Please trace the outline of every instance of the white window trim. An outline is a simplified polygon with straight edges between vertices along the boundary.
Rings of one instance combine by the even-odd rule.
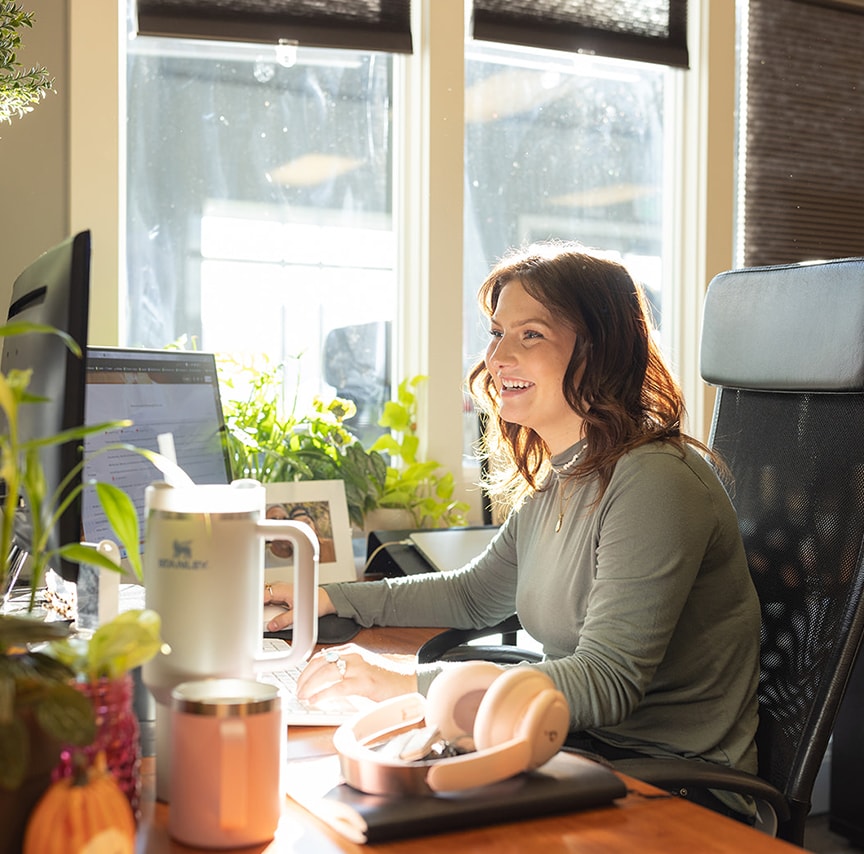
[[[710,280],[717,274],[731,268],[734,260],[735,132],[736,100],[736,3],[713,3],[708,0],[690,0],[688,25],[691,68],[684,77],[683,129],[680,135],[682,176],[678,210],[681,218],[676,231],[680,245],[676,247],[679,283],[674,327],[676,339],[673,346],[678,374],[688,408],[687,430],[698,438],[707,439],[713,407],[714,392],[702,382],[699,370],[699,344],[701,336],[702,304]]]

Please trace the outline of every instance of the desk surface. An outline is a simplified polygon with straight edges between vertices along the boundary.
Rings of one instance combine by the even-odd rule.
[[[631,794],[610,806],[539,819],[373,845],[352,844],[286,797],[282,818],[275,838],[270,844],[242,850],[272,854],[436,854],[444,849],[475,854],[503,854],[541,849],[546,854],[565,854],[623,852],[663,852],[667,854],[691,854],[697,852],[771,854],[801,850],[703,808],[677,798],[652,799],[645,797],[659,792],[645,783],[624,777]],[[167,831],[168,805],[154,802],[155,768],[152,758],[143,762],[143,794],[142,817],[136,841],[137,854],[198,851],[171,841]],[[357,636],[356,642],[369,649],[383,652],[412,653],[437,630],[421,629],[369,629]],[[288,735],[288,759],[332,755],[332,728],[290,727]]]

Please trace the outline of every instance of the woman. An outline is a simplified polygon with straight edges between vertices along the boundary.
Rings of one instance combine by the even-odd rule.
[[[503,258],[480,289],[480,305],[490,320],[490,341],[483,361],[468,379],[478,405],[489,413],[494,493],[513,507],[489,548],[469,565],[452,573],[326,586],[320,598],[320,612],[355,617],[362,625],[491,626],[516,611],[525,629],[542,643],[546,660],[533,666],[547,673],[568,699],[577,744],[609,757],[684,755],[756,772],[759,605],[749,574],[735,513],[702,445],[681,433],[682,397],[652,338],[643,296],[622,266],[570,245],[546,244]],[[301,693],[311,700],[356,693],[378,699],[418,689],[424,692],[440,668],[374,655],[350,646],[340,649],[344,674],[322,657],[313,657],[301,678]],[[734,810],[749,813],[749,805],[737,796],[719,795]],[[273,585],[273,599],[291,600],[291,585]],[[706,804],[726,811],[708,794]]]

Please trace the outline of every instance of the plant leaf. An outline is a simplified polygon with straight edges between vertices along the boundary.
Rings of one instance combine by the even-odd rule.
[[[50,686],[42,700],[34,706],[34,713],[41,729],[61,742],[85,747],[92,742],[96,734],[96,725],[92,701],[69,684],[55,683]]]
[[[66,637],[71,633],[68,624],[57,622],[46,622],[28,617],[23,617],[11,615],[0,615],[0,651],[4,651],[16,646],[23,647],[27,645]]]
[[[117,572],[122,571],[113,560],[105,554],[88,545],[78,544],[68,544],[57,549],[56,553],[71,562],[90,565]]]
[[[128,495],[122,490],[109,483],[97,482],[95,487],[98,498],[108,520],[114,532],[120,540],[127,553],[127,557],[131,564],[138,579],[143,580],[141,557],[139,549],[140,537],[140,530],[137,513],[134,504]]]
[[[75,339],[66,332],[50,325],[28,322],[14,321],[0,326],[0,337],[10,337],[18,335],[34,333],[51,334],[61,338],[69,350],[79,358],[82,354],[81,348]]]
[[[96,630],[89,642],[87,658],[87,676],[91,679],[101,677],[115,678],[149,660],[159,652],[162,647],[162,641],[160,636],[161,622],[159,615],[153,610],[127,610]]]

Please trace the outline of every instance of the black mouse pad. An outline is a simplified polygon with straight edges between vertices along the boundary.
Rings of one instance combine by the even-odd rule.
[[[360,630],[361,626],[351,618],[344,618],[333,615],[327,615],[319,618],[318,623],[318,642],[325,644],[345,643],[355,637]],[[264,633],[264,637],[282,639],[286,641],[291,641],[293,633],[291,628],[278,631]]]

